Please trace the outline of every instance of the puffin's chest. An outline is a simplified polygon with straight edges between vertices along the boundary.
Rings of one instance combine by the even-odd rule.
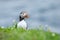
[[[20,27],[26,28],[27,27],[27,23],[23,20],[19,22],[17,26]]]

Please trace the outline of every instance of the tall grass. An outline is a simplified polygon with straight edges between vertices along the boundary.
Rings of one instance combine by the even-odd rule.
[[[11,26],[13,27],[1,28],[0,26],[0,40],[60,40],[60,34],[54,33],[55,32],[46,31],[38,29],[33,29],[25,30],[22,28],[16,28],[16,26]]]

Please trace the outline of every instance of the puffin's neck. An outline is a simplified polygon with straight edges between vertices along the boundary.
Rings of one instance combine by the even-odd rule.
[[[24,18],[20,16],[19,17],[19,21],[25,20],[24,19]]]

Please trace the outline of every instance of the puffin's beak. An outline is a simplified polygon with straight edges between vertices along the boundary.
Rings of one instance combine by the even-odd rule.
[[[29,16],[26,12],[23,16],[25,17],[23,18],[29,18]]]
[[[29,18],[29,15],[26,15],[25,18]]]

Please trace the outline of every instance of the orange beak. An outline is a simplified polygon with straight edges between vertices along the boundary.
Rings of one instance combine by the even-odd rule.
[[[27,16],[26,14],[25,18],[29,18],[28,14]]]
[[[29,15],[26,13],[25,12],[23,16],[26,18],[29,18]]]

